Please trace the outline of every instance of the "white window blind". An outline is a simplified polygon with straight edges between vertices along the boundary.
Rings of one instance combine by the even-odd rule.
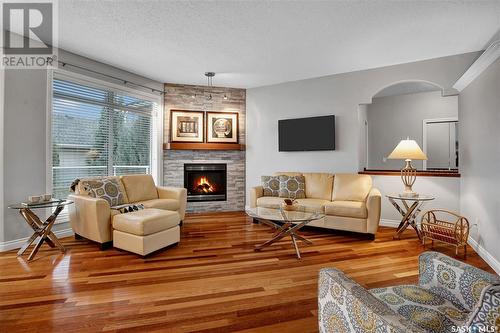
[[[153,101],[134,96],[126,92],[111,90],[105,86],[91,85],[86,85],[79,82],[55,76],[53,80],[52,113],[51,117],[52,129],[52,191],[55,198],[66,198],[69,193],[69,187],[75,179],[99,176],[133,174],[149,174],[152,170],[152,118],[157,104]]]

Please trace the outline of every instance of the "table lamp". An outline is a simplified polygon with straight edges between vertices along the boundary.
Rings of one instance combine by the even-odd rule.
[[[416,197],[419,195],[412,190],[412,186],[415,182],[417,174],[417,170],[411,165],[411,160],[427,160],[427,157],[420,148],[416,141],[408,139],[403,140],[399,143],[388,157],[388,159],[400,159],[405,160],[405,166],[401,170],[401,176],[403,183],[405,187],[404,193],[400,194],[403,196],[410,197]]]

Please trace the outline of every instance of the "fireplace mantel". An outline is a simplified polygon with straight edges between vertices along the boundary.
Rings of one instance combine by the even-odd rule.
[[[163,147],[165,151],[166,150],[238,150],[245,151],[245,145],[236,143],[165,143]]]

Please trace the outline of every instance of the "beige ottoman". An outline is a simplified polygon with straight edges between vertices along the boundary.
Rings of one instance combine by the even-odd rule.
[[[179,225],[180,219],[178,212],[164,210],[153,208],[146,209],[133,212],[115,215],[112,222],[113,228],[113,246],[125,250],[136,253],[143,256],[172,244],[180,242],[180,229]]]

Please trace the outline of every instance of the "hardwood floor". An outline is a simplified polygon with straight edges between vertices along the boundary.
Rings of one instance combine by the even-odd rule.
[[[179,245],[143,258],[115,249],[100,251],[94,243],[69,237],[61,240],[68,250],[65,256],[44,245],[33,262],[28,263],[13,251],[0,254],[0,332],[194,332],[317,332],[317,278],[319,268],[333,266],[343,270],[351,277],[368,288],[416,282],[418,274],[417,256],[424,250],[413,232],[407,230],[400,241],[391,239],[395,229],[381,227],[374,242],[355,235],[329,233],[316,229],[303,230],[302,234],[315,243],[311,246],[300,245],[303,260],[296,259],[294,250],[288,238],[260,252],[254,252],[253,247],[271,237],[270,227],[254,224],[243,212],[189,215],[182,228],[182,237]],[[486,263],[470,248],[467,262],[492,272]],[[436,246],[437,250],[453,256],[454,247]]]

